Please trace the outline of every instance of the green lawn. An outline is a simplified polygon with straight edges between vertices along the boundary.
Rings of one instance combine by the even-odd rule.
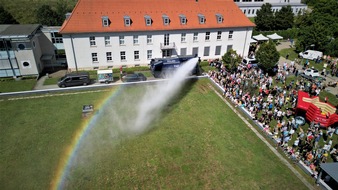
[[[46,80],[45,80],[43,85],[53,85],[57,84],[57,83],[59,79],[60,78],[56,78],[50,77],[52,78],[46,78]]]
[[[133,111],[131,107],[145,90],[144,86],[138,85],[125,87],[119,90],[118,96],[108,101],[105,107],[99,108],[98,123],[94,125],[82,144],[83,148],[79,149],[75,164],[66,178],[66,184],[65,188],[70,189],[243,189],[307,189],[298,179],[266,146],[208,86],[209,81],[205,79],[189,83],[183,89],[181,94],[163,108],[164,110],[149,129],[144,134],[131,136],[122,133],[123,129],[116,129],[116,124],[122,121],[127,127],[128,121],[133,120]],[[59,161],[77,129],[85,122],[81,115],[82,105],[90,103],[96,106],[108,95],[113,92],[93,92],[84,94],[46,97],[24,100],[0,101],[0,176],[0,189],[48,189],[51,182],[55,176]],[[115,114],[128,111],[128,115],[123,113],[123,120],[117,120]]]
[[[4,93],[5,92],[13,92],[24,91],[33,90],[34,87],[37,81],[36,79],[27,79],[17,80],[12,79],[8,80],[4,80],[0,81],[0,92]]]

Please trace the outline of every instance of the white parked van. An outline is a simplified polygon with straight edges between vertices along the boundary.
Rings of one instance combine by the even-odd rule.
[[[313,50],[307,50],[304,52],[299,53],[299,58],[309,59],[310,60],[315,60],[319,57],[322,58],[323,54],[322,52]]]
[[[112,82],[113,80],[113,71],[111,70],[97,70],[97,74],[98,82],[103,83],[107,83],[105,84]]]

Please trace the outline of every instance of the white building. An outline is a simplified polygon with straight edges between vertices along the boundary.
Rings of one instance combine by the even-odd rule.
[[[39,76],[43,71],[45,65],[49,64],[53,64],[55,61],[54,50],[53,46],[45,35],[41,31],[42,26],[38,24],[29,24],[25,25],[0,25],[0,77],[13,77],[28,76],[32,75]]]
[[[290,5],[294,14],[298,14],[299,11],[305,12],[307,8],[307,5],[302,3],[301,4],[301,0],[234,0],[234,1],[247,17],[252,17],[256,16],[256,12],[260,9],[262,5],[266,3],[270,3],[272,6],[272,11],[275,12],[278,10],[280,10],[283,6],[287,6]]]
[[[60,31],[63,36],[63,40],[69,69],[100,69],[118,67],[122,65],[129,66],[149,64],[152,58],[168,57],[176,55],[193,55],[197,54],[202,60],[207,59],[220,58],[227,50],[234,49],[239,54],[243,56],[247,56],[253,27],[255,26],[242,12],[232,0],[115,0],[101,0],[99,3],[94,0],[79,0],[72,13],[68,15]]]

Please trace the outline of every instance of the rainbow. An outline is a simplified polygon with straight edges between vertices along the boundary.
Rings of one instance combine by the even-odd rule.
[[[50,184],[50,189],[53,190],[59,190],[63,189],[65,179],[69,173],[70,167],[77,153],[81,143],[83,140],[89,133],[95,124],[98,117],[94,114],[90,119],[84,120],[82,124],[80,126],[76,131],[72,139],[70,144],[66,149],[59,162],[56,172],[56,174]],[[102,109],[106,105],[108,101],[117,96],[123,87],[125,85],[119,85],[118,89],[112,91],[109,95],[96,105],[95,104],[95,108]]]

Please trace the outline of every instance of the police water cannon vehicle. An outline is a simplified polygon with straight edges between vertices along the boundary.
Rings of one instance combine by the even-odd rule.
[[[155,78],[165,78],[170,75],[183,64],[187,62],[189,60],[197,57],[197,55],[195,56],[189,55],[191,56],[181,56],[165,58],[156,58],[151,60],[150,64],[150,68],[152,73]],[[199,75],[200,73],[200,66],[199,64],[200,60],[199,60],[193,70],[191,74],[194,75]]]

